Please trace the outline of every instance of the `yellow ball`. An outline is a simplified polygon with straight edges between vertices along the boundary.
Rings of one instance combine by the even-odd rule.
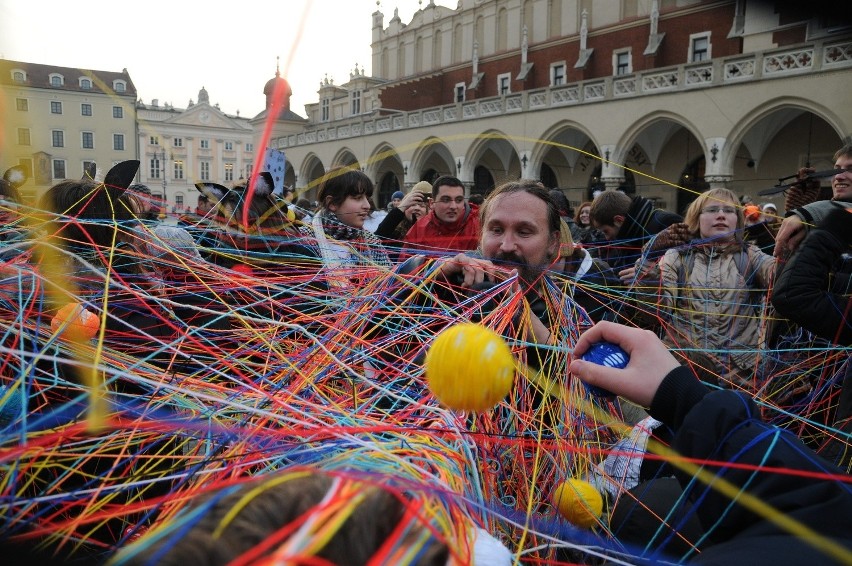
[[[69,303],[58,310],[56,314],[51,321],[51,329],[55,332],[62,331],[62,337],[68,339],[76,341],[85,341],[90,340],[96,336],[100,327],[100,320],[97,315],[86,309],[80,303]]]
[[[597,524],[603,509],[603,500],[599,491],[587,481],[576,479],[569,479],[557,486],[553,493],[553,503],[564,517],[573,524],[580,527],[589,528]]]
[[[447,328],[438,335],[429,349],[425,361],[425,370],[428,386],[441,403],[453,410],[470,411],[483,411],[492,408],[509,393],[514,379],[515,361],[510,349],[502,337],[486,327],[472,323],[461,323]]]

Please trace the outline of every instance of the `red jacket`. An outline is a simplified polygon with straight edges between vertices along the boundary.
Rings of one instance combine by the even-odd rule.
[[[406,234],[404,251],[415,249],[430,251],[440,250],[461,251],[474,250],[478,247],[480,235],[479,206],[467,204],[464,212],[456,222],[448,224],[438,219],[432,211],[414,224]]]

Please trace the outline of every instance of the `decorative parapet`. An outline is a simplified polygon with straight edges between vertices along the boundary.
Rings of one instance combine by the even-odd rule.
[[[613,95],[618,97],[621,96],[631,96],[636,94],[637,90],[637,79],[632,76],[631,77],[621,78],[613,80]]]
[[[814,62],[814,47],[810,47],[768,54],[764,56],[762,70],[764,76],[767,77],[777,74],[786,74],[792,71],[804,71],[812,69]]]
[[[309,126],[316,128],[306,132],[279,138],[278,144],[289,147],[386,132],[502,115],[617,99],[622,99],[743,82],[852,67],[852,40],[816,42],[809,45],[728,57],[637,73],[628,76],[597,79],[447,105],[403,112],[390,116],[368,114]]]

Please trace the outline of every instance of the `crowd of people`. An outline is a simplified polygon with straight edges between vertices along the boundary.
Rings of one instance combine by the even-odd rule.
[[[774,206],[753,207],[725,188],[699,194],[682,215],[657,209],[649,199],[608,190],[573,210],[563,193],[526,179],[504,182],[478,204],[465,196],[464,182],[448,175],[395,194],[383,218],[375,218],[372,180],[357,168],[334,168],[321,179],[315,207],[291,190],[276,195],[271,176],[263,173],[236,187],[201,182],[197,211],[165,224],[149,212],[150,191],[133,183],[139,162],[118,163],[102,179],[59,182],[34,205],[23,203],[13,181],[2,181],[4,226],[0,272],[0,510],[0,538],[9,557],[86,564],[270,563],[397,564],[626,563],[656,561],[708,563],[852,562],[852,486],[852,378],[849,251],[852,239],[852,144],[836,152],[831,200],[817,201],[805,168],[787,194],[783,222]],[[507,398],[491,410],[469,415],[440,405],[425,384],[423,356],[440,331],[461,321],[478,322],[503,336],[516,358],[515,384]],[[568,477],[587,481],[605,497],[604,510],[589,531],[559,516],[551,494]],[[631,358],[624,369],[597,366],[579,357],[600,340],[619,345]],[[96,320],[87,334],[82,320]]]

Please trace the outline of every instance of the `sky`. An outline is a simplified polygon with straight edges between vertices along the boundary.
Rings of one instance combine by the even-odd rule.
[[[264,109],[263,85],[275,75],[277,55],[280,59],[281,76],[287,79],[292,89],[291,110],[305,117],[304,104],[318,102],[317,90],[326,73],[337,85],[347,82],[356,64],[371,74],[372,13],[377,10],[376,0],[244,0],[204,3],[185,0],[133,3],[110,0],[53,1],[48,3],[29,0],[0,0],[0,57],[11,60],[106,71],[127,69],[142,101],[148,104],[154,99],[185,109],[190,99],[197,102],[199,89],[205,87],[213,104],[218,103],[224,113],[253,117]],[[408,24],[419,6],[417,0],[380,0],[385,28],[397,7],[403,23]],[[456,0],[437,0],[436,4],[456,8]]]

